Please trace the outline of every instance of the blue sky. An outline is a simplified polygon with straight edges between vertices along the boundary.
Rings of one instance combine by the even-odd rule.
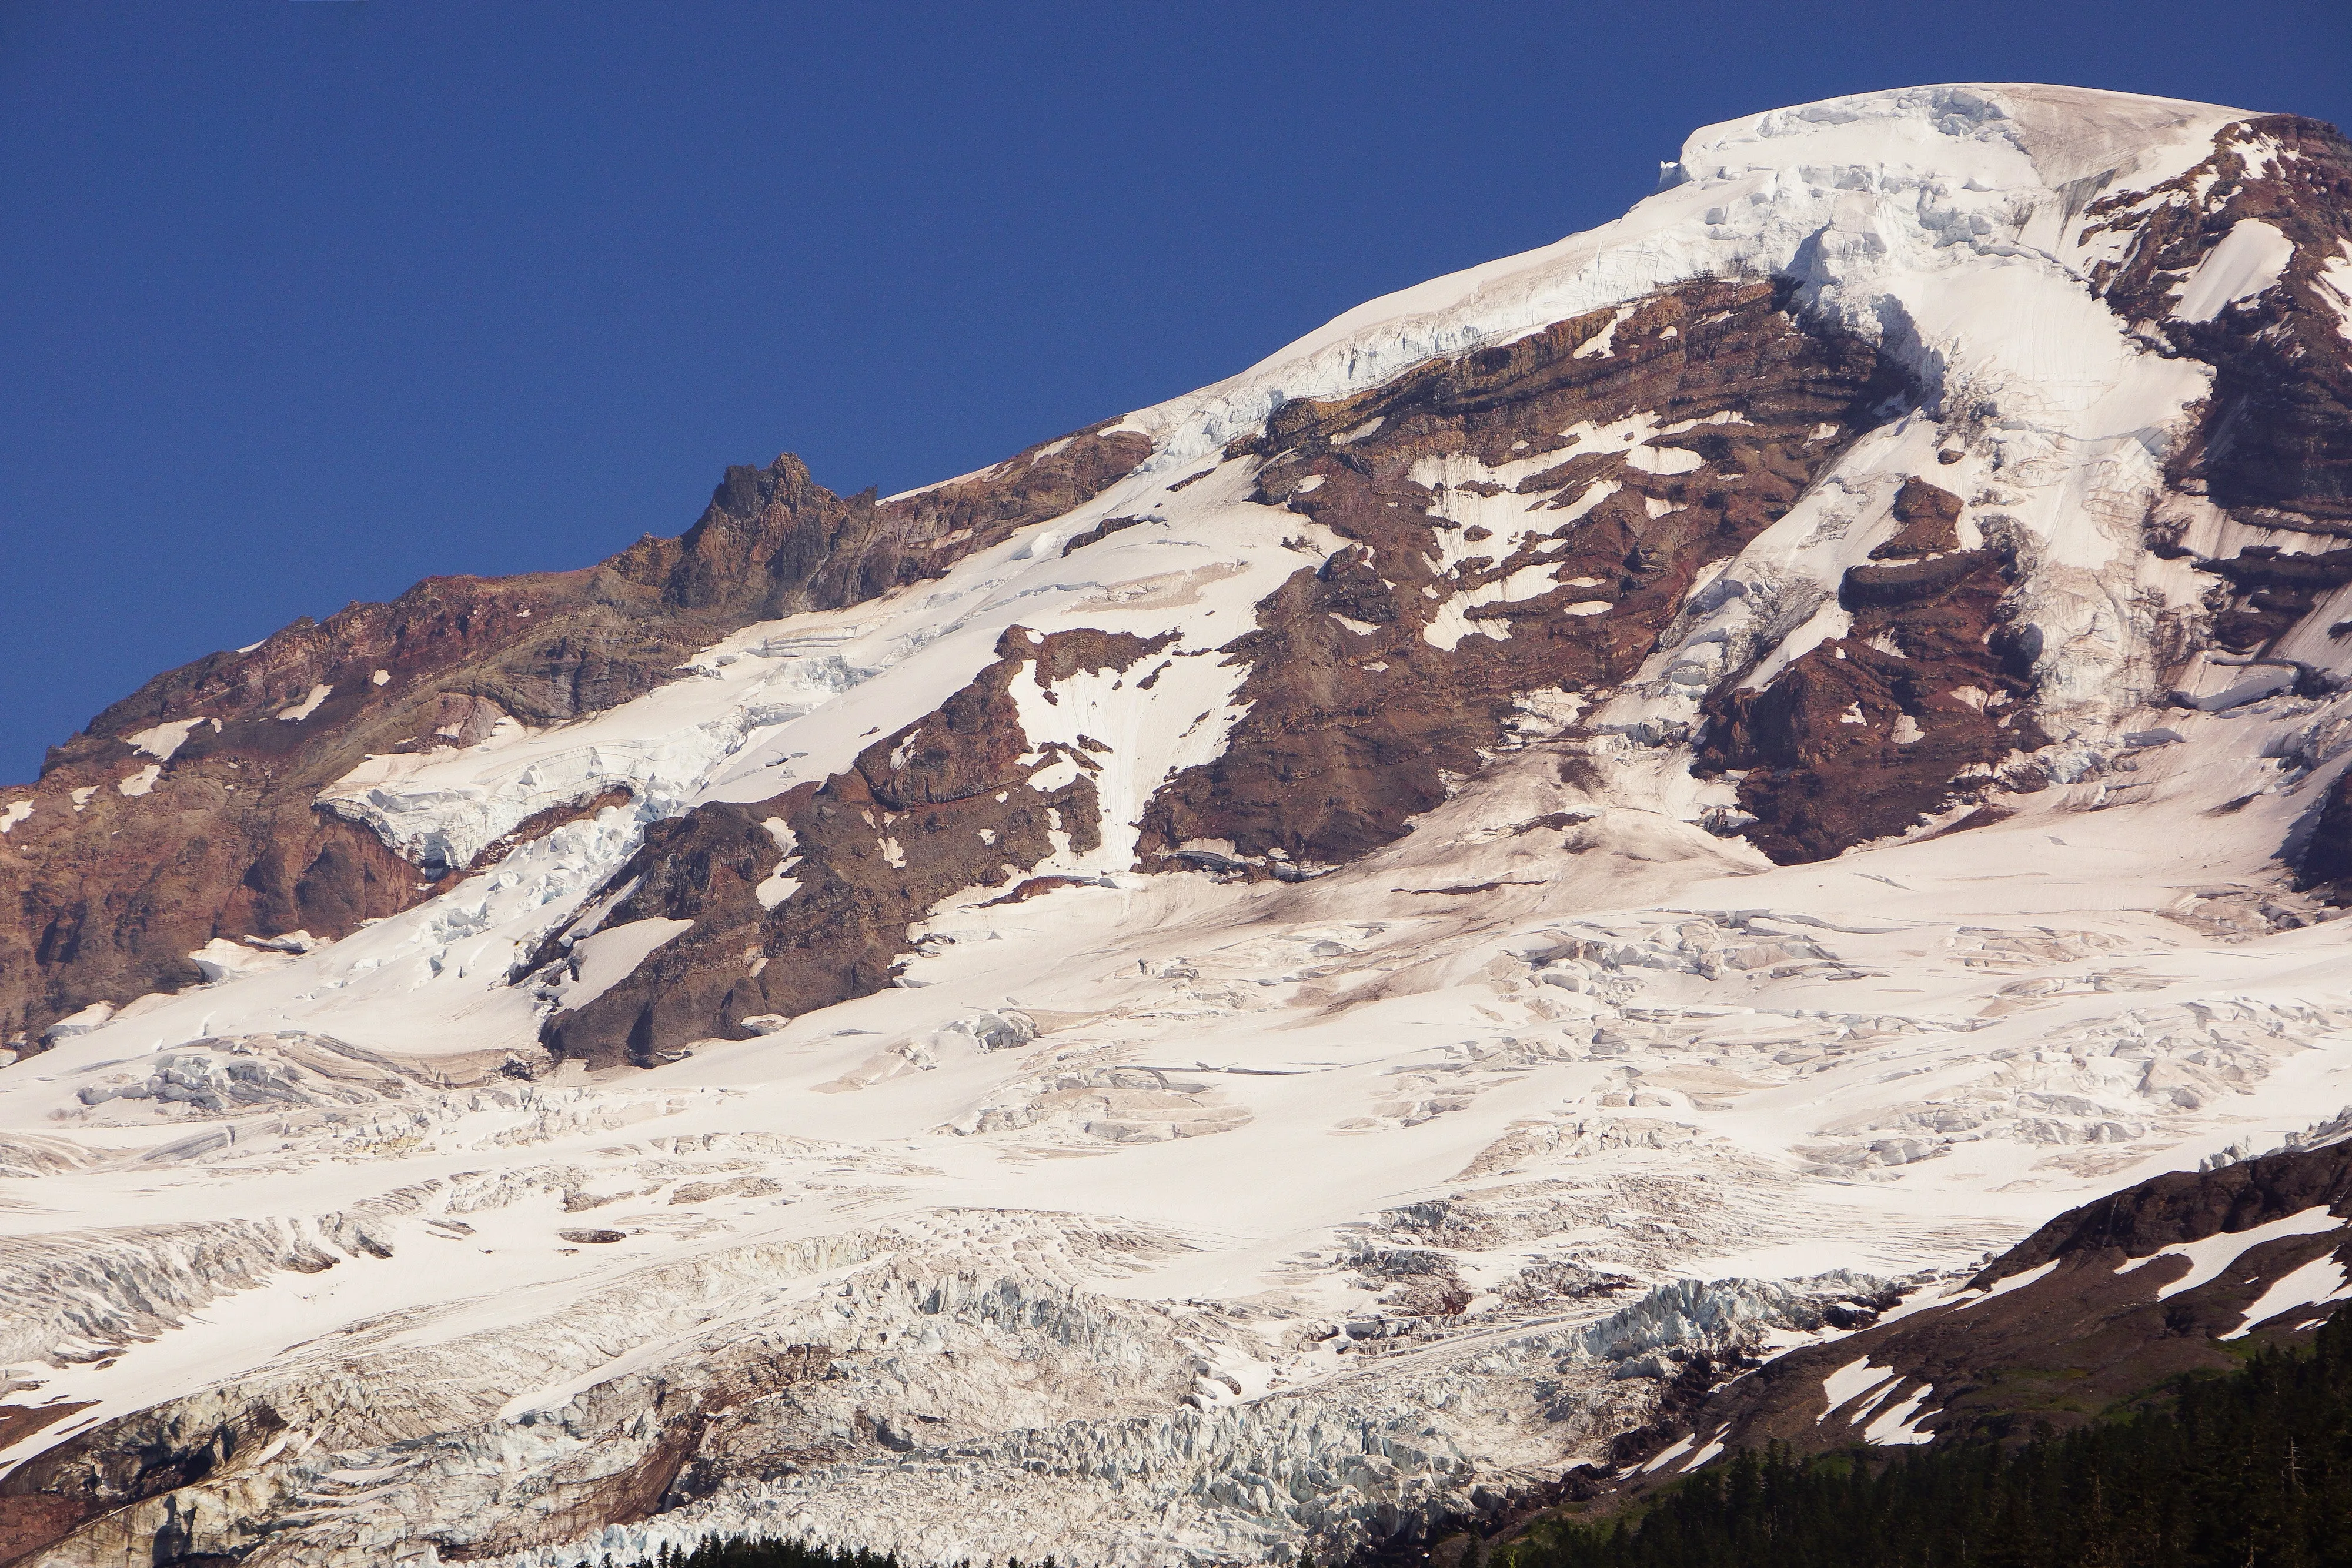
[[[1738,112],[1930,79],[2048,79],[2352,120],[2352,9],[2338,0],[1918,5],[886,5],[352,0],[154,5],[0,2],[0,780],[30,779],[43,749],[155,672],[432,574],[573,567],[694,520],[723,466],[795,450],[835,489],[905,488],[1226,374],[1364,298],[1602,222],[1644,193],[1687,130]]]

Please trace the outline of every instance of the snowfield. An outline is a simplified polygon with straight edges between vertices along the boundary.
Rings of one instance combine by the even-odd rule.
[[[415,856],[462,865],[538,810],[616,783],[635,800],[555,831],[344,941],[211,953],[208,985],[131,1003],[0,1075],[0,1361],[8,1366],[11,1465],[118,1420],[268,1425],[169,1505],[201,1532],[257,1519],[256,1563],[576,1563],[743,1528],[894,1551],[911,1563],[1043,1558],[1141,1565],[1334,1559],[1424,1514],[1489,1512],[1633,1427],[1686,1354],[1817,1341],[1830,1303],[1948,1277],[2087,1195],[2295,1133],[2352,1103],[2352,967],[2335,913],[2286,891],[2275,857],[2352,747],[2352,696],[2293,696],[2292,674],[2210,662],[2161,676],[2160,622],[2194,607],[2204,580],[2141,548],[2142,518],[2170,507],[2210,532],[2237,526],[2164,486],[2162,463],[2210,371],[2157,351],[2088,292],[2068,232],[2095,175],[2112,197],[2192,167],[2238,111],[2064,89],[1938,87],[1780,110],[1696,133],[1658,193],[1605,227],[1362,306],[1224,383],[1129,416],[1156,455],[1081,508],[877,601],[755,626],[700,653],[674,685],[572,725],[362,764],[326,800]],[[1791,276],[1808,306],[1905,360],[1931,400],[1856,443],[1792,511],[1701,583],[1634,683],[1531,707],[1522,738],[1387,850],[1297,882],[1137,872],[1135,821],[1161,781],[1222,750],[1246,667],[1216,656],[1278,583],[1339,541],[1252,492],[1255,461],[1220,453],[1286,399],[1333,396],[1685,278]],[[594,925],[647,822],[824,778],[971,680],[1009,628],[1181,633],[1150,685],[1101,673],[1017,691],[1030,741],[1101,742],[1102,842],[1031,870],[1069,882],[1015,904],[985,888],[928,911],[898,985],[660,1067],[520,1077],[548,1000],[509,975],[554,930],[583,935],[566,1008],[617,982],[685,923]],[[1843,628],[1835,585],[1891,532],[1894,493],[1916,473],[1996,501],[2023,540],[2053,785],[1965,832],[1945,821],[1821,863],[1782,867],[1707,828],[1731,798],[1688,774],[1690,729],[1721,671],[1759,685]],[[2277,277],[2276,234],[2233,236],[2182,292],[2184,319]],[[691,1419],[717,1473],[677,1472],[666,1512],[612,1505]],[[1591,434],[1672,472],[1655,425]],[[1456,521],[1510,527],[1503,504],[1454,489]],[[1567,784],[1555,762],[1571,724],[1598,770]],[[115,1562],[89,1530],[36,1561]],[[1066,556],[1074,535],[1125,516],[1146,519]],[[2299,656],[2352,673],[2337,644]],[[2151,709],[2167,684],[2200,706]]]

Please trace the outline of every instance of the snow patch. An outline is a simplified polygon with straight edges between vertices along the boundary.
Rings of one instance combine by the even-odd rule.
[[[569,974],[557,988],[558,1006],[573,1010],[594,999],[628,977],[657,948],[691,928],[694,923],[687,919],[650,917],[613,926],[574,942],[569,956]]]
[[[2116,1274],[2129,1273],[2164,1258],[2185,1258],[2191,1263],[2188,1272],[2160,1288],[2156,1298],[2159,1302],[2209,1282],[2234,1263],[2244,1252],[2267,1242],[2289,1237],[2322,1233],[2344,1227],[2348,1222],[2330,1213],[2326,1206],[2315,1206],[2301,1212],[2236,1232],[2225,1232],[2194,1241],[2172,1245],[2147,1257],[2132,1260],[2117,1268]]]
[[[301,701],[280,711],[277,716],[282,721],[299,722],[307,719],[331,695],[332,685],[326,684],[318,684],[311,686],[307,695]]]
[[[2328,257],[2317,270],[2323,300],[2332,306],[2337,318],[2338,330],[2348,340],[2352,340],[2352,239],[2339,241],[2338,253]]]
[[[2189,322],[2210,321],[2231,304],[2259,295],[2274,286],[2295,252],[2293,241],[2270,223],[2246,218],[2236,223],[2185,280],[2173,317]]]
[[[2237,1328],[2218,1337],[2226,1341],[2245,1337],[2261,1324],[2294,1309],[2334,1302],[2352,1295],[2344,1264],[2333,1256],[2313,1260],[2277,1280],[2248,1308]]]
[[[153,758],[159,762],[169,762],[194,728],[210,722],[217,733],[220,722],[199,716],[186,719],[166,722],[124,737],[127,745]]]
[[[1864,1442],[1876,1446],[1899,1446],[1926,1444],[1933,1441],[1933,1434],[1918,1430],[1916,1423],[1936,1412],[1920,1408],[1933,1392],[1932,1385],[1923,1385],[1898,1403],[1889,1406],[1874,1417],[1863,1430]]]
[[[1635,308],[1628,306],[1620,308],[1598,333],[1574,350],[1572,357],[1579,359],[1599,357],[1613,357],[1612,342],[1616,329],[1633,313]]]
[[[1866,1356],[1832,1369],[1823,1379],[1825,1408],[1816,1418],[1816,1425],[1823,1424],[1829,1416],[1864,1396],[1893,1381],[1898,1375],[1894,1369],[1873,1366]]]
[[[1499,640],[1508,639],[1511,630],[1508,620],[1494,618],[1473,621],[1467,612],[1481,606],[1521,601],[1543,596],[1559,586],[1553,578],[1556,568],[1545,562],[1517,569],[1503,578],[1448,595],[1421,633],[1429,645],[1449,651],[1455,649],[1463,638],[1475,632]]]

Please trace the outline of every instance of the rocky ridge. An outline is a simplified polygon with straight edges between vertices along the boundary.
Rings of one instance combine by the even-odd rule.
[[[0,1076],[9,1392],[0,1412],[0,1561],[577,1563],[746,1527],[941,1560],[1083,1555],[1129,1564],[1332,1558],[1506,1513],[1573,1469],[1670,1447],[1720,1373],[1906,1312],[2071,1202],[2290,1131],[2352,1094],[2335,892],[2347,731],[2331,548],[2352,277],[2343,141],[2310,121],[2056,88],[1916,89],[1772,112],[1696,133],[1657,195],[1603,229],[1365,306],[1230,381],[905,497],[834,497],[793,462],[732,471],[695,528],[562,577],[441,581],[160,678],[61,749],[37,787],[0,793],[0,854],[27,914],[0,967],[29,1055]],[[1958,1312],[2023,1312],[2032,1282]]]
[[[1730,1382],[1617,1442],[1612,1457],[1627,1466],[1620,1494],[1636,1493],[1738,1451],[1777,1442],[1800,1454],[1943,1442],[2022,1441],[2158,1397],[2180,1375],[2227,1370],[2239,1364],[2232,1345],[2291,1341],[2317,1328],[2346,1298],[2352,1204],[2352,1153],[2340,1124],[2321,1130],[2319,1144],[2155,1177],[2058,1217],[1969,1277],[1914,1295],[1873,1324],[1864,1312],[1817,1343],[1789,1351],[1744,1374],[1733,1362]]]
[[[354,604],[321,623],[302,619],[251,648],[211,656],[155,678],[49,754],[37,784],[6,803],[0,874],[22,916],[0,932],[0,1030],[19,1051],[36,1048],[54,1021],[100,1003],[110,1008],[203,978],[186,955],[204,945],[303,933],[331,940],[419,903],[452,874],[478,869],[571,817],[627,803],[625,779],[530,793],[507,804],[498,831],[478,841],[406,831],[331,788],[371,757],[425,758],[604,712],[676,679],[689,655],[749,623],[859,602],[888,589],[935,576],[965,554],[1086,500],[1149,451],[1140,437],[1084,432],[1031,449],[978,475],[905,498],[835,497],[788,454],[765,469],[730,467],[701,518],[676,540],[652,537],[586,570],[509,579],[428,579],[391,604]]]

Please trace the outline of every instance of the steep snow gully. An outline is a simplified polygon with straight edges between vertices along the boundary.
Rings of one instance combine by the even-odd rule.
[[[0,877],[118,887],[106,834],[247,835],[253,860],[70,906],[0,955],[26,1034],[0,1081],[0,1563],[576,1563],[745,1528],[940,1561],[1317,1562],[1499,1509],[1647,1422],[1684,1370],[1828,1341],[2124,1183],[2280,1144],[2352,1102],[2352,998],[2334,868],[2352,868],[2351,525],[2352,151],[2312,121],[2071,89],[1919,88],[1773,111],[1698,131],[1649,199],[1605,227],[1366,304],[1228,381],[906,497],[836,499],[792,463],[733,474],[698,529],[571,577],[433,585],[439,632],[338,619],[158,679],[0,803]],[[157,989],[131,929],[211,876],[231,889]],[[514,662],[562,615],[562,692]]]

